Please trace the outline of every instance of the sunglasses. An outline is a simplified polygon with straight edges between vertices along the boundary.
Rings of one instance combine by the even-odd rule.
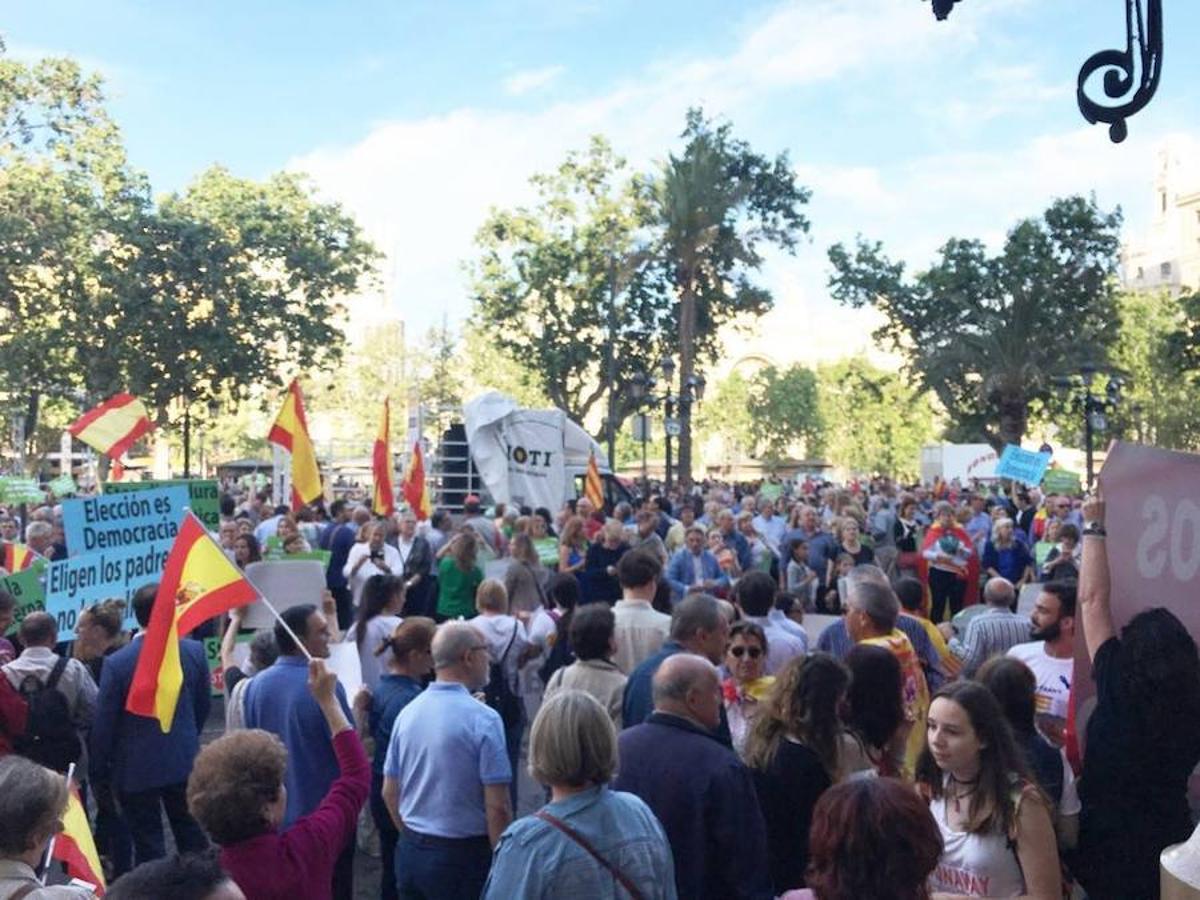
[[[748,654],[750,659],[757,659],[762,656],[763,650],[758,647],[750,647],[739,645],[730,648],[730,653],[735,657],[739,659]]]

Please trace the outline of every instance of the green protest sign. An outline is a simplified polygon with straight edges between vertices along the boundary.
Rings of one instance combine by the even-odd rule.
[[[46,487],[58,497],[64,497],[71,496],[79,492],[76,484],[70,474],[63,474],[50,481]]]
[[[0,589],[10,594],[16,602],[13,625],[7,630],[9,634],[14,633],[26,615],[35,612],[44,610],[44,593],[40,578],[45,562],[37,561],[30,568],[14,574],[0,578]]]
[[[45,501],[45,494],[35,479],[21,477],[5,476],[0,478],[0,500],[8,504],[39,503]]]
[[[331,557],[331,551],[318,550],[287,554],[284,549],[282,539],[276,535],[272,535],[267,538],[262,551],[263,560],[274,561],[317,560],[327,568]]]
[[[221,667],[220,648],[221,638],[214,636],[203,639],[210,677],[210,687],[211,695],[215,697],[222,696],[224,692],[224,671]],[[238,633],[236,638],[235,645],[248,645],[255,636],[254,632]],[[242,655],[235,649],[235,659]]]
[[[1055,493],[1061,493],[1077,495],[1082,493],[1082,481],[1079,473],[1061,469],[1047,469],[1042,482],[1042,487],[1046,492]]]
[[[187,487],[189,494],[189,507],[209,531],[217,531],[220,525],[219,488],[216,480],[184,479],[104,483],[103,492],[107,494],[136,491],[140,491],[177,486]]]

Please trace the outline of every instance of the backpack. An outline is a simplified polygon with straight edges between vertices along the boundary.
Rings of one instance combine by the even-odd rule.
[[[544,685],[548,684],[554,672],[569,665],[575,661],[575,656],[571,649],[566,628],[562,617],[553,611],[549,614],[556,619],[556,631],[545,661],[538,671],[538,676]]]
[[[485,702],[499,713],[506,729],[514,727],[520,722],[521,712],[521,701],[517,694],[513,691],[505,670],[504,663],[515,641],[520,623],[514,622],[513,633],[504,652],[499,661],[490,663],[488,682],[484,689]]]
[[[14,747],[17,753],[51,769],[65,774],[71,765],[78,762],[82,754],[82,745],[71,718],[71,711],[66,697],[57,687],[69,661],[67,657],[59,657],[45,685],[33,674],[25,677],[18,690],[29,707],[25,734],[16,740]]]

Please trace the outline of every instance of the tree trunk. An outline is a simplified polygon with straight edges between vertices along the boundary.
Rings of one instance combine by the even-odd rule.
[[[678,406],[680,429],[679,442],[678,481],[685,490],[691,487],[692,458],[691,409],[692,405],[687,386],[694,373],[695,309],[695,295],[689,273],[681,294],[680,323],[680,392],[681,401]]]
[[[1007,443],[1019,446],[1028,426],[1028,404],[1024,394],[1008,394],[1000,396],[998,404],[998,437],[1000,445],[995,448],[998,454],[1002,452]]]

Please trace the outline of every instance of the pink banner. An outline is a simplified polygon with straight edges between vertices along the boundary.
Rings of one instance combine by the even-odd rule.
[[[1107,549],[1111,582],[1111,607],[1118,632],[1135,614],[1151,607],[1167,607],[1182,621],[1194,638],[1200,635],[1200,603],[1197,598],[1197,576],[1200,572],[1200,455],[1169,451],[1134,444],[1114,442],[1098,477],[1106,506]],[[1073,696],[1082,743],[1086,718],[1094,704],[1094,687],[1081,628],[1077,625],[1076,657]]]

